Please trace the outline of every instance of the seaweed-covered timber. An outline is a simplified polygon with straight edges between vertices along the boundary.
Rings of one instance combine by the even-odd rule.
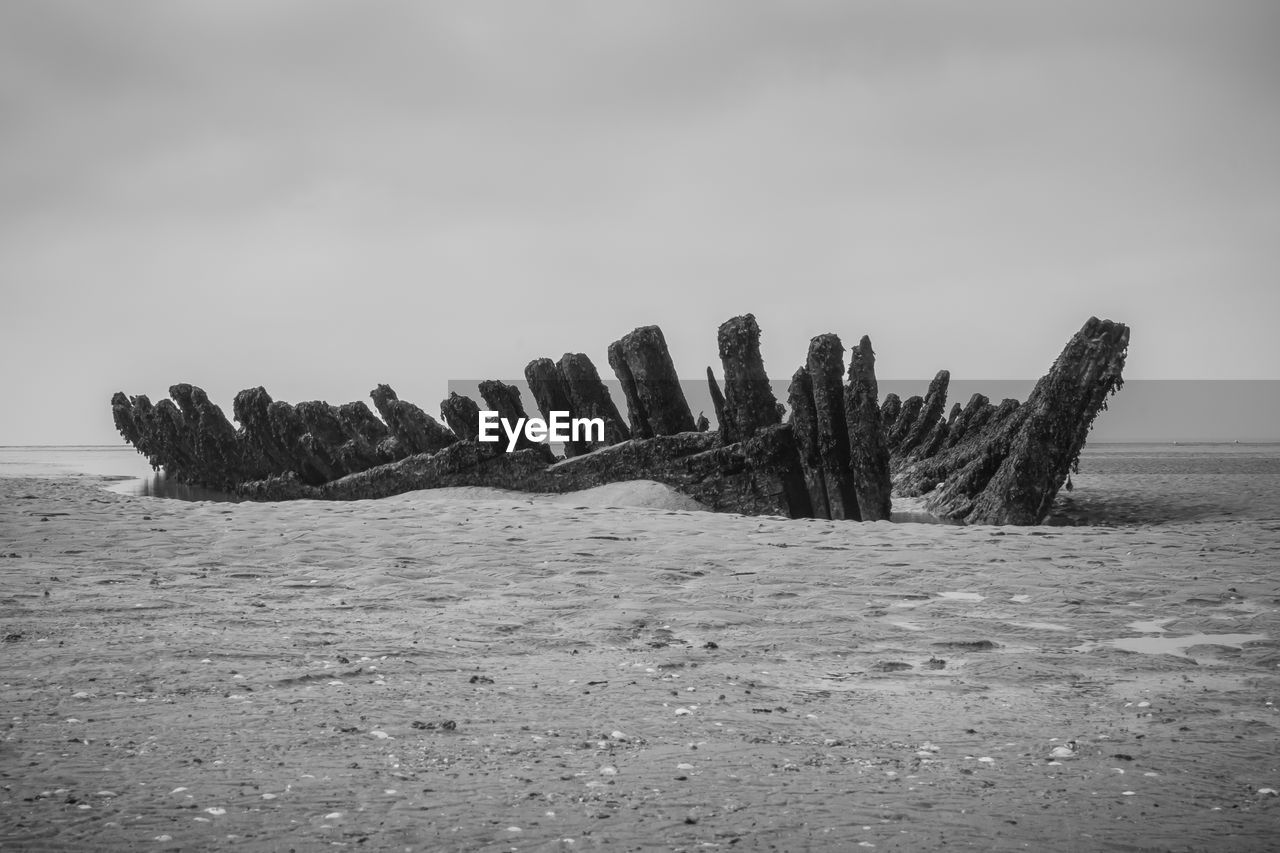
[[[990,524],[1037,524],[1046,517],[1059,488],[1077,465],[1081,448],[1097,414],[1106,408],[1106,399],[1123,385],[1122,375],[1129,339],[1129,329],[1123,324],[1092,318],[1072,337],[1047,374],[1040,379],[1023,405],[1007,399],[994,411],[983,428],[970,430],[957,444],[934,457],[913,462],[897,472],[896,484],[904,495],[927,494],[926,505],[935,513],[971,523]]]
[[[855,520],[886,520],[890,518],[890,480],[874,367],[874,356],[869,338],[865,335],[851,354],[848,386],[842,386],[844,348],[836,334],[825,334],[811,339],[806,365],[794,373],[788,396],[791,411],[788,422],[794,432],[813,515],[820,518]]]
[[[922,496],[933,514],[973,524],[1036,524],[1046,517],[1107,397],[1120,388],[1130,332],[1125,325],[1092,317],[1067,345],[1024,403],[1006,399],[997,407],[979,393],[944,419],[948,374],[941,370],[924,397],[878,399],[874,354],[867,336],[852,350],[844,386],[843,348],[835,334],[816,336],[789,389],[790,416],[785,424],[765,374],[754,316],[744,314],[721,325],[718,337],[726,393],[707,369],[719,429],[700,431],[679,388],[666,346],[658,327],[639,328],[610,347],[610,361],[623,383],[636,435],[632,435],[590,360],[580,353],[530,362],[525,374],[540,412],[567,410],[573,418],[600,417],[607,423],[605,439],[565,448],[567,459],[555,460],[547,443],[503,453],[503,444],[477,442],[478,404],[454,393],[440,405],[446,428],[381,384],[371,394],[381,420],[362,401],[333,406],[320,400],[290,405],[255,387],[235,395],[236,428],[198,387],[180,382],[155,406],[145,395],[111,397],[113,418],[121,436],[173,480],[228,490],[250,499],[358,499],[453,485],[478,485],[539,492],[566,492],[631,479],[653,479],[670,485],[715,510],[780,516],[884,520],[891,514],[891,487],[903,496]],[[487,406],[509,418],[524,417],[519,388],[490,380],[480,386]]]
[[[889,520],[891,516],[891,485],[889,460],[881,409],[877,404],[878,386],[874,367],[875,357],[869,337],[864,335],[856,348],[852,350],[845,394],[846,417],[851,455],[850,465],[861,518],[865,521]]]
[[[827,484],[820,453],[813,393],[813,381],[806,366],[802,366],[795,371],[788,389],[788,405],[790,412],[788,422],[791,427],[799,455],[801,470],[808,493],[813,516],[819,518],[832,518],[827,495]]]
[[[727,320],[718,329],[718,346],[724,372],[724,388],[723,419],[719,420],[722,439],[726,444],[748,438],[762,427],[780,423],[782,414],[774,396],[764,368],[759,346],[760,330],[753,314],[747,314]]]
[[[898,394],[892,392],[887,394],[880,408],[880,412],[882,420],[882,428],[886,434],[892,429],[901,411],[902,402]]]
[[[956,418],[950,429],[941,449],[949,449],[960,441],[968,432],[980,430],[989,418],[994,409],[988,398],[980,393],[974,393]]]
[[[557,364],[557,368],[568,389],[571,402],[570,411],[572,417],[600,418],[604,421],[605,433],[603,442],[587,442],[587,448],[594,450],[630,439],[632,436],[617,407],[589,357],[581,353],[565,353]]]
[[[945,442],[950,430],[949,421],[939,419],[917,447],[908,455],[911,460],[930,457],[936,454]]]
[[[548,358],[533,359],[526,365],[524,373],[538,410],[549,423],[553,412],[572,412],[572,403],[568,385],[558,370],[555,362]],[[564,443],[565,457],[572,457],[584,454],[592,450],[586,441],[570,439]]]
[[[449,397],[441,402],[440,407],[442,417],[454,434],[467,441],[478,441],[479,406],[469,397],[451,391]]]
[[[479,383],[479,390],[490,411],[496,412],[499,419],[514,425],[527,419],[519,390],[514,386],[495,380],[486,380]],[[515,450],[531,450],[543,457],[545,462],[549,463],[555,459],[548,445],[533,441],[522,432],[517,435]],[[499,439],[492,444],[499,445],[507,439],[499,425],[496,433],[491,430],[490,435]]]
[[[682,389],[663,334],[658,326],[651,325],[637,328],[609,346],[607,351],[609,363],[621,385],[628,408],[632,438],[642,438],[696,431],[694,419]]]
[[[458,439],[457,435],[444,427],[414,404],[400,400],[392,388],[384,384],[380,384],[369,394],[392,435],[404,450],[405,454],[432,453],[442,449]]]
[[[894,452],[903,457],[909,457],[913,451],[929,438],[936,428],[945,409],[947,392],[949,386],[950,374],[948,370],[940,370],[930,384],[916,419],[896,447]]]
[[[900,447],[913,428],[923,408],[924,398],[918,395],[914,395],[903,401],[892,428],[886,431],[886,443],[891,453],[897,455]]]
[[[711,366],[707,366],[706,371],[709,397],[711,397],[717,424],[720,425],[720,432],[723,439],[726,435],[724,426],[727,422],[727,417],[725,411],[725,399]]]
[[[192,456],[201,466],[208,478],[225,477],[229,483],[252,474],[251,468],[245,464],[244,451],[237,441],[236,430],[226,418],[221,409],[210,401],[203,389],[184,383],[170,386],[170,396],[178,405],[192,442]]]
[[[844,369],[843,360],[844,348],[838,336],[828,333],[811,339],[806,364],[812,391],[816,447],[825,486],[829,518],[836,520],[861,520],[850,465],[850,453],[843,384]]]

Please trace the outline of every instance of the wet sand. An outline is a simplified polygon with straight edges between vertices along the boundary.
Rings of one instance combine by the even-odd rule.
[[[0,747],[0,847],[30,850],[630,850],[954,850],[1267,850],[1280,832],[1280,449],[1233,452],[1090,450],[1049,526],[1016,528],[784,520],[703,513],[652,483],[551,498],[473,489],[416,493],[374,502],[253,504],[187,502],[110,493],[103,478],[0,479],[4,737]]]

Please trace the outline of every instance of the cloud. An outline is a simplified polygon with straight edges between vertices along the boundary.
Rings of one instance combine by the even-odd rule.
[[[10,0],[0,11],[0,284],[12,309],[0,323],[8,355],[39,345],[39,329],[73,327],[84,348],[113,352],[94,381],[120,386],[154,355],[106,330],[145,322],[178,329],[194,349],[167,381],[282,382],[305,396],[361,396],[389,364],[411,376],[427,403],[450,376],[518,374],[527,358],[574,349],[594,353],[638,323],[663,324],[682,372],[715,362],[714,325],[748,309],[761,318],[771,370],[788,374],[813,333],[873,334],[887,375],[928,376],[941,365],[971,376],[1037,374],[1088,313],[1109,314],[1136,326],[1133,366],[1149,375],[1264,375],[1280,354],[1261,317],[1272,308],[1280,216],[1280,115],[1272,88],[1280,70],[1271,42],[1280,11],[1272,2],[983,3],[697,2],[358,3]],[[69,390],[75,382],[63,360],[50,375]],[[1191,333],[1205,341],[1201,354],[1184,346]]]

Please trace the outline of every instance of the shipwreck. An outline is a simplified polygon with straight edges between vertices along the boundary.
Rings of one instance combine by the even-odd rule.
[[[757,320],[749,314],[727,320],[718,330],[721,378],[708,366],[707,381],[716,416],[715,429],[690,409],[660,328],[640,326],[608,347],[607,360],[623,391],[625,418],[591,360],[582,353],[532,360],[523,373],[535,407],[548,419],[553,411],[604,421],[603,435],[564,443],[562,458],[548,444],[523,440],[509,453],[503,445],[478,441],[479,403],[455,392],[440,403],[440,421],[381,384],[369,394],[377,414],[364,403],[277,402],[261,387],[241,391],[232,402],[237,428],[198,386],[176,383],[165,400],[115,393],[111,402],[115,425],[126,441],[173,481],[236,493],[247,500],[364,499],[445,486],[487,486],[530,492],[568,492],[626,480],[646,479],[665,483],[716,511],[854,521],[889,520],[893,495],[921,497],[927,510],[940,518],[971,524],[1038,524],[1047,517],[1058,491],[1076,466],[1092,422],[1121,384],[1130,331],[1124,324],[1090,317],[1025,399],[993,402],[979,393],[947,410],[948,371],[939,371],[924,396],[879,398],[871,340],[864,336],[848,353],[835,333],[814,337],[788,388],[785,405],[776,398],[761,358]],[[526,416],[521,390],[492,379],[479,384],[486,410],[513,421]]]

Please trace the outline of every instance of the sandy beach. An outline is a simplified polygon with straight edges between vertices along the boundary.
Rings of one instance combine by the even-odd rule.
[[[0,479],[4,718],[0,848],[27,850],[836,850],[1265,850],[1280,834],[1280,447],[1135,449],[1090,447],[1048,526],[1028,528],[783,520],[706,513],[657,484],[626,484],[556,498],[457,488],[364,502],[215,503],[120,495],[103,476]]]

